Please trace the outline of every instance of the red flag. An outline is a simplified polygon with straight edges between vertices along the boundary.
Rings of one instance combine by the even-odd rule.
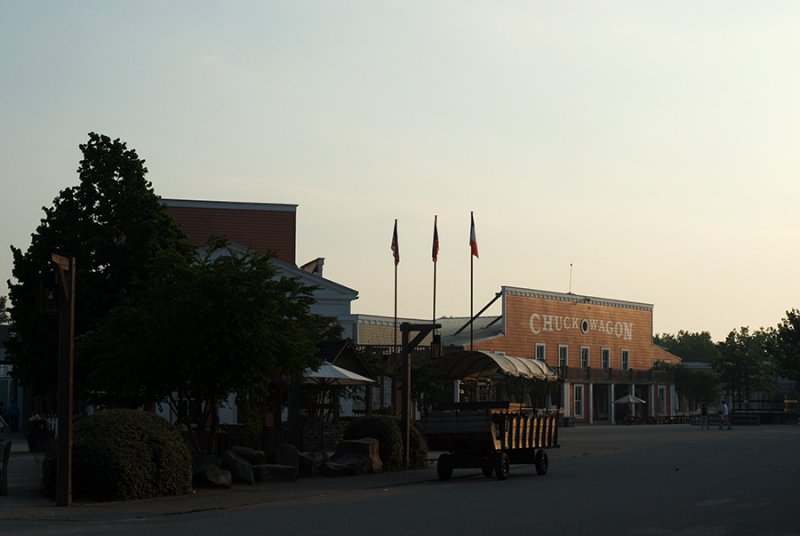
[[[474,218],[471,212],[471,223],[470,238],[470,242],[471,254],[479,259],[477,240],[476,239]]]
[[[397,230],[397,220],[395,220],[393,235],[391,245],[391,250],[393,251],[394,261],[395,265],[398,265],[400,261],[399,246]]]
[[[435,264],[438,260],[439,242],[437,224],[437,216],[435,216],[433,236],[432,255],[432,259]]]

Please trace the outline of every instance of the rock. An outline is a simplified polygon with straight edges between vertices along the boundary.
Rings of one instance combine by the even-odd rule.
[[[222,469],[217,466],[212,464],[208,464],[200,468],[193,473],[193,481],[196,486],[214,486],[228,488],[232,485],[232,475],[230,471]]]
[[[255,481],[252,468],[252,465],[243,458],[239,456],[229,449],[222,457],[222,468],[229,470],[235,480],[242,481],[253,485]]]
[[[282,443],[277,446],[275,453],[275,462],[280,465],[299,466],[299,453],[297,448],[293,444]]]
[[[310,452],[304,452],[299,454],[299,472],[301,476],[312,477],[317,476],[320,472],[322,466],[329,461],[327,453],[323,451],[314,451]]]
[[[380,458],[379,447],[379,441],[374,438],[363,438],[356,440],[343,440],[337,446],[336,452],[331,461],[340,462],[340,458],[346,455],[355,455],[367,458],[368,462],[366,472],[374,473],[378,473],[382,472],[382,462]]]
[[[260,464],[252,466],[253,473],[256,479],[260,481],[293,481],[298,479],[298,470],[297,466],[284,465],[280,464]]]
[[[239,446],[235,446],[230,450],[235,454],[247,461],[252,465],[264,464],[266,461],[266,456],[264,450],[257,450],[252,448]]]
[[[344,465],[334,462],[327,462],[322,466],[321,471],[325,476],[333,477],[344,476],[348,474],[347,469]]]
[[[343,466],[347,475],[357,475],[369,472],[370,468],[370,461],[368,457],[358,454],[346,453],[332,458],[332,463]]]

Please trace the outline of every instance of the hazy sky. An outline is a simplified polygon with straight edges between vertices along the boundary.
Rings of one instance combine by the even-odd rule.
[[[474,264],[475,310],[506,285],[579,294],[654,304],[654,332],[710,331],[716,341],[735,328],[776,326],[788,309],[800,306],[798,203],[800,199],[800,2],[683,1],[288,1],[284,2],[0,1],[0,279],[11,278],[10,243],[26,249],[42,213],[62,189],[78,183],[79,146],[91,131],[122,139],[146,159],[154,189],[161,197],[298,204],[297,263],[325,256],[325,277],[360,291],[353,312],[392,316],[394,267],[390,246],[394,218],[400,220],[399,315],[420,318],[431,316],[433,267],[430,256],[434,214],[439,216],[438,315],[469,315],[469,216],[474,210],[480,257]]]

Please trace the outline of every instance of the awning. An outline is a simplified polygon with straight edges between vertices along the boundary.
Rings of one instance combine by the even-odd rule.
[[[464,350],[445,354],[439,359],[435,360],[432,370],[432,375],[436,377],[457,380],[488,380],[498,374],[503,374],[518,377],[540,380],[553,381],[558,378],[557,374],[542,361],[533,359],[508,356],[502,353],[485,351],[468,351]]]

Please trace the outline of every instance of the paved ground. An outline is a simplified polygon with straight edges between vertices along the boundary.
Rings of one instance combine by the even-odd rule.
[[[686,535],[760,534],[786,536],[800,534],[800,487],[800,426],[743,427],[732,430],[703,430],[687,425],[617,427],[596,425],[561,429],[561,448],[550,450],[550,474],[538,478],[531,466],[513,466],[508,482],[485,480],[476,469],[457,469],[451,482],[437,482],[433,468],[355,477],[302,479],[298,482],[235,486],[228,490],[200,490],[188,496],[106,504],[78,503],[70,508],[58,508],[38,494],[38,483],[41,455],[28,453],[21,443],[12,456],[10,497],[0,497],[0,532],[19,534],[168,534],[172,536],[222,533],[261,534],[266,524],[284,534],[405,534],[522,533]]]
[[[13,441],[9,469],[9,496],[0,498],[0,519],[85,519],[95,517],[145,518],[155,516],[232,508],[269,502],[328,495],[336,492],[371,487],[394,486],[433,478],[431,469],[334,478],[320,477],[312,479],[304,478],[295,482],[259,483],[254,486],[238,483],[228,489],[198,489],[189,495],[127,502],[93,503],[76,501],[71,507],[59,507],[41,493],[41,470],[44,453],[29,453],[26,442],[21,434],[3,433],[0,438]]]

